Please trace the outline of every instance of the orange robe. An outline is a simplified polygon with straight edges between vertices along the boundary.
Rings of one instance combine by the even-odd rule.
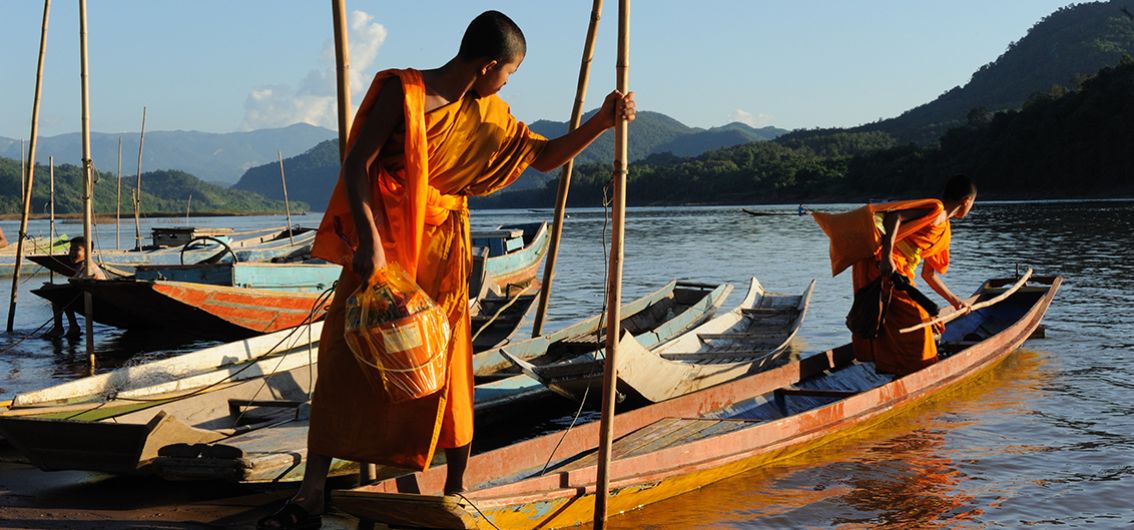
[[[921,200],[874,204],[843,214],[812,214],[831,240],[832,273],[836,275],[848,266],[853,266],[853,285],[856,292],[880,276],[878,265],[881,258],[882,218],[887,212],[911,209],[930,209],[930,214],[900,224],[892,254],[897,272],[915,283],[917,265],[923,261],[937,272],[943,274],[947,271],[949,262],[950,224],[941,202],[933,199]],[[900,329],[928,321],[931,316],[905,292],[894,289],[879,337],[868,339],[855,336],[852,340],[856,359],[865,362],[874,362],[878,372],[905,376],[937,361],[937,350],[932,328],[902,334]]]
[[[497,96],[478,98],[471,96],[425,113],[425,89],[419,72],[412,70],[387,70],[377,74],[357,113],[351,131],[359,131],[385,81],[397,75],[403,84],[405,121],[382,148],[371,181],[371,202],[387,259],[399,263],[448,314],[452,333],[449,349],[449,377],[447,387],[431,396],[396,404],[388,403],[359,367],[343,338],[345,301],[361,282],[350,269],[357,238],[341,174],[315,239],[312,255],[345,266],[325,321],[318,356],[318,383],[313,396],[308,443],[310,452],[351,460],[425,470],[436,448],[453,448],[471,443],[473,432],[473,378],[467,279],[471,268],[469,225],[466,195],[486,195],[511,184],[542,150],[547,141],[512,116],[508,106]],[[353,146],[354,137],[348,139],[348,149]]]

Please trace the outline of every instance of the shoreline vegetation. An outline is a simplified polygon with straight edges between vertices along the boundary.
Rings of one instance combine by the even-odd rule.
[[[207,212],[191,212],[189,217],[241,217],[264,216],[284,216],[285,212],[277,211],[211,211]],[[185,218],[185,212],[150,212],[141,214],[141,219],[176,218]],[[54,217],[58,220],[82,220],[82,213],[69,213],[61,214],[57,213]],[[96,222],[103,223],[116,221],[113,215],[95,213],[94,219]],[[21,220],[21,213],[0,213],[0,221]],[[45,220],[50,218],[50,214],[35,213],[29,215],[29,220]],[[123,223],[133,223],[133,216],[124,214],[121,218]],[[292,217],[306,216],[308,212],[291,212]]]

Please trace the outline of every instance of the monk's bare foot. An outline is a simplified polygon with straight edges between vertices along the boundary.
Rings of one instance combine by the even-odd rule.
[[[80,338],[82,334],[81,330],[77,327],[72,327],[68,329],[67,338],[72,339],[76,339]]]

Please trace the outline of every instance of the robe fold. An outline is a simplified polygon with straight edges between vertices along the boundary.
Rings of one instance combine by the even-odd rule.
[[[404,94],[404,127],[397,128],[380,151],[371,176],[371,206],[388,262],[398,262],[448,315],[452,333],[448,353],[449,366],[447,387],[432,395],[395,405],[387,402],[355,360],[343,337],[346,299],[362,283],[350,269],[358,238],[341,173],[315,238],[312,255],[344,266],[322,332],[318,357],[318,382],[313,396],[308,443],[311,452],[344,459],[425,470],[437,448],[459,447],[471,443],[473,432],[473,381],[468,290],[471,257],[467,196],[489,194],[511,184],[540,153],[547,141],[511,115],[509,107],[496,95],[480,98],[469,96],[425,113],[425,88],[419,71],[388,70],[377,73],[356,115],[351,132],[360,131],[384,83],[395,78],[401,81]],[[355,141],[353,133],[347,143],[349,151]]]
[[[900,224],[892,253],[896,271],[909,279],[912,286],[916,281],[916,268],[922,262],[942,275],[947,271],[949,262],[950,224],[942,203],[934,199],[872,204],[841,214],[813,213],[814,218],[830,239],[830,252],[833,276],[852,266],[853,285],[856,292],[880,276],[878,264],[882,256],[883,218],[887,212],[915,209],[928,209],[928,214]],[[927,328],[903,334],[900,329],[928,321],[931,316],[904,291],[894,289],[882,329],[875,339],[852,337],[856,360],[875,363],[876,371],[902,376],[936,362],[937,352],[933,329]]]

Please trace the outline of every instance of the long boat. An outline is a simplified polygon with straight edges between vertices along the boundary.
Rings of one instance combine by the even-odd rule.
[[[773,367],[785,362],[808,309],[815,284],[813,279],[800,295],[768,293],[756,278],[752,278],[746,295],[740,305],[657,348],[648,348],[636,343],[618,351],[618,390],[633,399],[656,403]],[[540,366],[518,359],[511,359],[524,371],[560,395],[580,401],[590,388],[590,395],[597,398],[603,373],[603,359],[572,360]]]
[[[71,279],[68,284],[46,285],[31,291],[57,305],[69,305],[79,300],[82,292],[90,292],[93,298],[93,320],[104,324],[127,329],[172,330],[199,337],[233,340],[290,328],[309,320],[322,319],[327,305],[316,307],[324,292],[333,285],[342,270],[338,265],[322,263],[274,263],[237,261],[225,263],[205,263],[185,265],[135,265],[133,278],[100,280],[92,279]],[[478,254],[473,277],[480,281],[469,289],[475,293],[515,284],[523,286],[532,279],[547,248],[546,223],[531,223],[475,233],[474,245],[482,245],[487,250]]]
[[[137,267],[145,265],[168,265],[189,264],[212,260],[232,260],[240,262],[257,262],[298,259],[309,253],[315,236],[314,229],[297,227],[278,227],[235,233],[185,227],[181,228],[154,228],[153,243],[140,249],[122,250],[104,249],[95,251],[95,261],[112,275],[123,277],[133,275]],[[33,254],[28,256],[29,260],[66,277],[72,276],[76,272],[66,253],[60,254]],[[170,231],[176,231],[181,237],[170,237]]]
[[[1000,303],[949,322],[942,337],[939,362],[900,378],[876,373],[872,363],[856,363],[850,344],[804,357],[786,365],[649,406],[616,415],[610,477],[609,513],[616,514],[661,501],[807,450],[855,430],[868,429],[916,403],[990,369],[1022,345],[1035,332],[1061,283],[1060,277],[1035,278]],[[471,457],[464,480],[471,488],[458,497],[441,495],[446,473],[445,465],[332,494],[334,506],[360,518],[399,527],[460,528],[561,528],[591,522],[596,492],[598,422],[590,422]],[[990,299],[1016,280],[988,280],[978,292],[977,299]]]
[[[65,236],[57,236],[53,241],[49,241],[47,237],[34,236],[25,239],[23,251],[24,257],[21,266],[21,276],[26,276],[50,273],[50,270],[32,263],[27,263],[29,260],[28,256],[44,253],[66,255],[69,248],[69,239]],[[0,249],[0,277],[9,277],[14,274],[15,269],[16,255],[18,248],[17,242],[11,241],[9,245]]]
[[[197,447],[183,447],[155,459],[156,474],[174,480],[226,480],[244,482],[280,482],[302,480],[304,468],[301,464],[306,457],[307,420],[299,419]],[[503,426],[496,430],[513,430],[524,426],[516,423],[513,418],[524,410],[544,408],[548,398],[555,399],[554,395],[538,382],[522,374],[494,373],[511,366],[499,355],[503,349],[531,358],[543,355],[579,355],[603,347],[595,338],[605,329],[600,316],[594,316],[557,331],[536,338],[514,341],[474,355],[474,369],[479,378],[475,388],[474,407],[478,429],[494,424]],[[728,285],[703,285],[671,281],[661,288],[622,306],[623,326],[637,332],[640,343],[656,347],[707,320],[732,290]],[[354,463],[334,460],[331,474],[345,474],[355,471]]]

